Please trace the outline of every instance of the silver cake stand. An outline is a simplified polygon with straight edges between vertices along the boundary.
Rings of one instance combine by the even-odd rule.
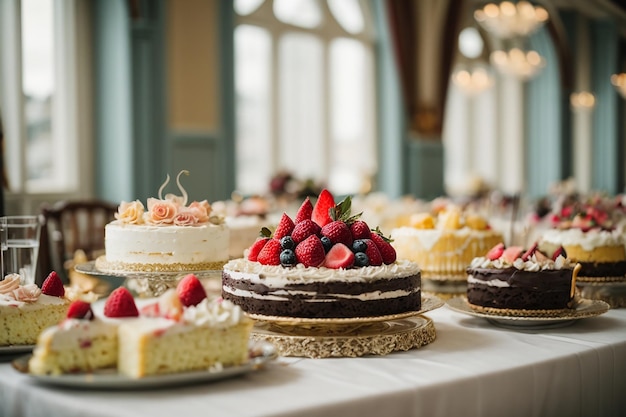
[[[324,319],[315,319],[254,315],[248,315],[256,321],[250,337],[254,340],[271,342],[282,356],[318,358],[339,357],[358,357],[368,355],[384,355],[397,351],[405,351],[418,348],[432,343],[436,338],[436,331],[433,321],[422,314],[445,305],[442,300],[433,296],[423,296],[421,310],[394,315],[371,317]]]

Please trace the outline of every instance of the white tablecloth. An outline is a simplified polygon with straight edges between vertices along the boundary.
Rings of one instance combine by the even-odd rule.
[[[537,331],[510,330],[497,327],[482,319],[455,312],[444,306],[427,314],[434,322],[437,330],[437,340],[419,349],[378,357],[317,359],[281,358],[266,369],[229,380],[208,384],[148,391],[100,392],[55,388],[38,385],[27,376],[14,371],[8,363],[0,363],[0,417],[16,416],[165,417],[223,416],[340,416],[345,417],[390,416],[525,416],[626,416],[626,309],[612,310],[599,317],[583,319],[568,327]]]

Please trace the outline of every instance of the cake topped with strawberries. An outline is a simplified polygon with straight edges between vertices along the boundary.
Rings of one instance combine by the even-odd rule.
[[[261,235],[248,250],[244,258],[233,259],[223,269],[222,292],[224,299],[233,301],[249,314],[297,318],[336,318],[382,316],[417,311],[421,305],[421,273],[416,263],[399,259],[389,239],[377,228],[372,229],[358,214],[352,216],[350,196],[336,204],[333,194],[324,188],[314,203],[308,198],[304,199],[293,220],[287,213],[283,214],[275,230],[261,229]]]
[[[575,306],[575,288],[577,275],[581,266],[570,261],[563,247],[557,247],[535,243],[528,250],[518,246],[505,247],[504,243],[499,243],[488,251],[487,255],[475,258],[467,269],[467,298],[471,307],[475,310],[507,315],[557,315]]]
[[[106,300],[102,310],[94,311],[91,304],[81,301],[74,302],[70,305],[65,318],[58,324],[47,329],[39,336],[33,356],[29,362],[29,372],[36,374],[58,374],[94,371],[105,368],[117,368],[118,372],[132,378],[140,378],[150,375],[209,369],[214,366],[223,367],[242,364],[248,360],[248,344],[252,321],[244,315],[240,308],[229,302],[221,299],[209,299],[199,279],[192,273],[180,280],[176,288],[171,288],[156,299],[148,300],[139,308],[131,293],[124,287],[116,288]]]
[[[7,275],[0,283],[0,346],[13,345],[33,345],[41,331],[47,327],[55,324],[64,317],[68,308],[70,301],[66,295],[62,281],[56,272],[52,271],[46,278],[40,288],[35,284],[20,285],[20,275],[16,274]]]

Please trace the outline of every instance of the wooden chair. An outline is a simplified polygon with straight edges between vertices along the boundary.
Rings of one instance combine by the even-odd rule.
[[[60,201],[52,205],[43,205],[40,210],[41,232],[37,278],[42,281],[53,270],[57,272],[64,282],[68,282],[68,271],[66,267],[68,261],[73,260],[77,251],[82,250],[90,261],[104,252],[104,230],[107,223],[114,219],[114,215],[117,211],[117,205],[102,200],[92,199],[90,200]]]

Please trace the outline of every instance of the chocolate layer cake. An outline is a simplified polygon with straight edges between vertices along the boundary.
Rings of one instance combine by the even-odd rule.
[[[500,309],[557,310],[566,309],[571,304],[573,297],[571,292],[572,286],[572,269],[545,270],[536,272],[520,270],[513,267],[503,269],[468,269],[468,284],[467,295],[469,302],[475,306]]]
[[[263,265],[243,259],[232,260],[223,268],[222,293],[224,299],[229,300],[242,307],[244,311],[250,314],[296,318],[350,318],[384,316],[416,311],[421,308],[421,276],[419,268],[415,263],[400,260],[391,265],[373,266],[356,269],[334,269],[322,267],[316,268],[299,266],[292,268]]]
[[[576,278],[580,268],[579,264],[574,264],[567,259],[564,251],[560,246],[556,251],[547,253],[542,251],[537,244],[525,251],[520,247],[505,248],[502,243],[492,248],[486,256],[475,258],[467,270],[468,276],[467,299],[472,309],[482,312],[505,315],[533,316],[557,315],[576,306],[574,298]]]

